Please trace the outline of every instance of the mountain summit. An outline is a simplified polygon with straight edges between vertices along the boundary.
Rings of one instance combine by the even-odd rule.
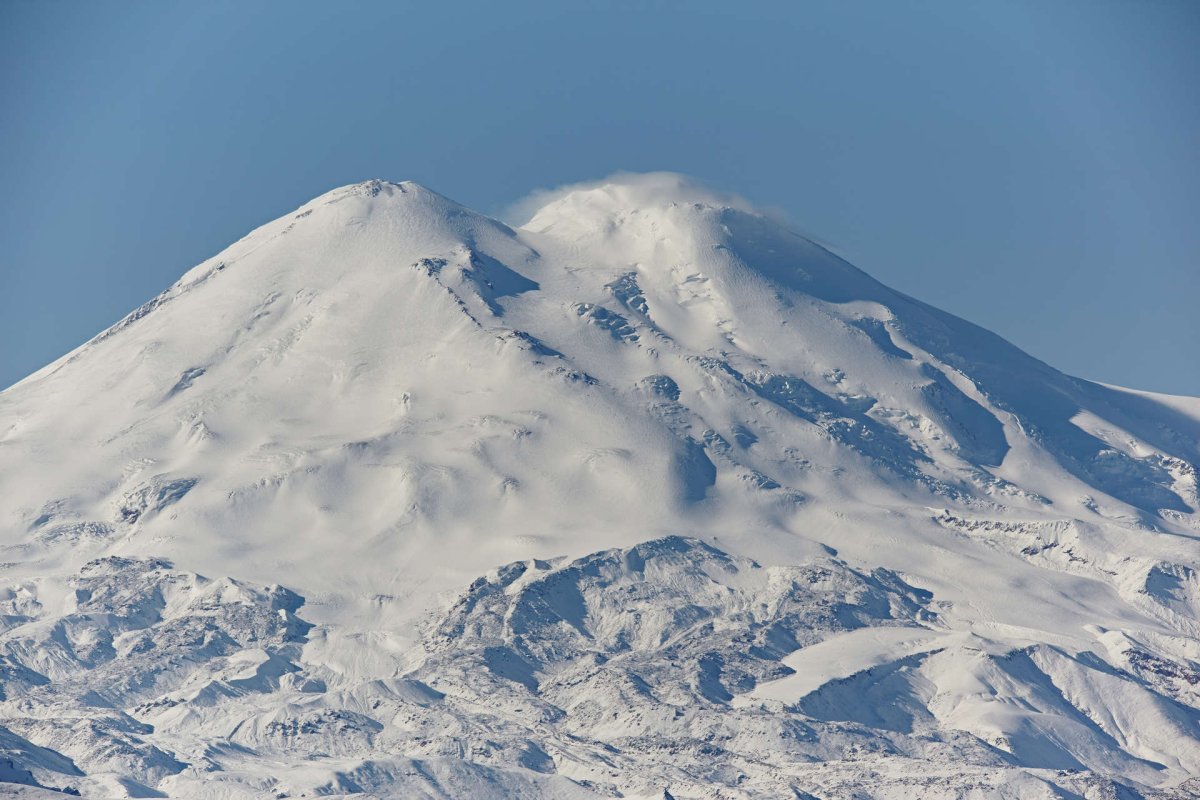
[[[415,184],[371,181],[335,190],[254,231],[101,334],[0,396],[0,777],[34,797],[65,788],[90,796],[271,797],[363,794],[382,797],[967,797],[1174,797],[1200,776],[1200,401],[1113,388],[1066,376],[985,330],[896,292],[740,200],[659,174],[618,178],[540,196],[515,229]]]

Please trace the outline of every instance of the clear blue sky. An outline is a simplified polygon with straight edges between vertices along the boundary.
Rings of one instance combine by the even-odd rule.
[[[798,230],[822,240],[888,284],[992,329],[1069,374],[1153,390],[1200,395],[1200,3],[1195,0],[1007,0],[632,3],[112,2],[1,0],[0,13],[0,386],[6,386],[85,340],[254,227],[335,186],[371,177],[415,180],[481,211],[496,212],[532,190],[627,170],[681,171],[785,212]]]

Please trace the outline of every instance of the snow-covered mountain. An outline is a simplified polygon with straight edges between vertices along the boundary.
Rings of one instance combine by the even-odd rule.
[[[13,794],[246,798],[352,794],[383,797],[978,798],[1194,797],[1200,795],[1200,400],[1142,393],[1070,378],[984,330],[896,292],[751,208],[664,174],[618,179],[551,194],[515,229],[414,184],[373,181],[338,189],[251,233],[99,336],[0,395],[0,779]]]

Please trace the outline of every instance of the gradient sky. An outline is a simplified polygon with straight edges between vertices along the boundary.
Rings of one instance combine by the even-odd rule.
[[[1006,0],[632,3],[116,2],[1,0],[0,25],[0,387],[7,386],[98,332],[254,227],[337,185],[374,177],[415,180],[478,210],[496,213],[531,191],[626,170],[681,171],[785,214],[797,228],[899,290],[981,324],[1069,374],[1150,390],[1200,395],[1200,3],[1195,0]]]

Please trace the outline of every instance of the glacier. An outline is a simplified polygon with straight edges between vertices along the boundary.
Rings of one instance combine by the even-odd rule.
[[[0,394],[0,791],[17,797],[812,798],[1184,798],[1200,796],[1200,402],[1071,378],[987,331],[893,290],[744,201],[662,172],[583,184],[535,197],[510,226],[413,183],[374,180],[337,189],[250,233],[95,338]]]

